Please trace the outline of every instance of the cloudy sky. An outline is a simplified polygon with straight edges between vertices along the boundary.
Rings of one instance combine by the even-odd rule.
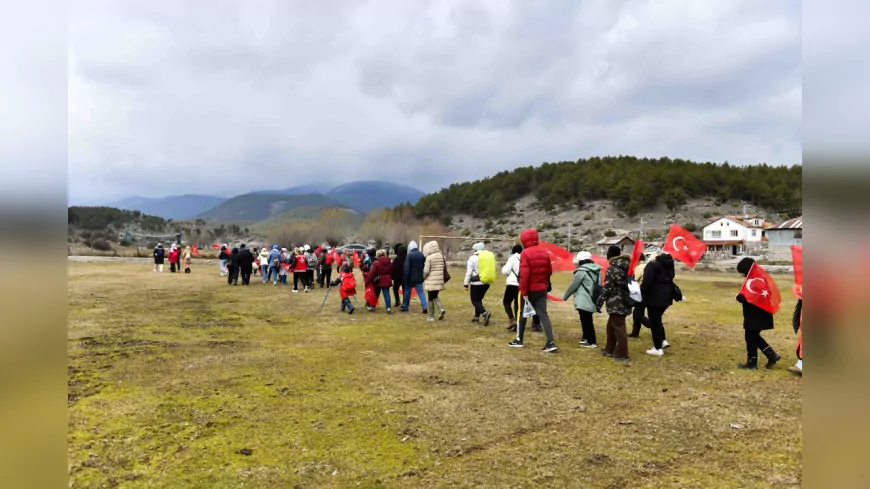
[[[801,162],[801,4],[793,0],[701,1],[570,0],[538,2],[496,0],[416,2],[400,0],[355,1],[194,1],[80,0],[69,4],[69,195],[72,202],[108,201],[133,195],[156,196],[184,193],[231,195],[256,189],[279,188],[325,180],[382,179],[430,190],[519,166],[611,154],[671,157],[742,164],[792,164]]]

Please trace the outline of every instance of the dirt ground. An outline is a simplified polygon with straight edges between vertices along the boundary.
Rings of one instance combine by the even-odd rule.
[[[773,370],[739,371],[734,365],[745,357],[740,307],[734,300],[741,278],[728,274],[679,273],[677,279],[689,301],[671,307],[664,318],[671,347],[662,358],[644,355],[651,343],[649,329],[630,342],[631,364],[620,364],[579,346],[579,320],[569,304],[550,303],[559,353],[542,354],[543,334],[528,333],[525,349],[512,349],[501,303],[503,281],[496,282],[485,301],[495,318],[489,328],[469,323],[472,311],[457,269],[444,297],[448,312],[444,322],[427,323],[416,300],[409,312],[340,314],[337,293],[330,293],[323,312],[318,312],[325,290],[298,293],[254,279],[251,287],[229,287],[214,267],[195,267],[191,275],[152,272],[148,262],[69,262],[68,445],[70,487],[445,487],[796,487],[802,483],[802,380],[785,370],[794,360],[795,336],[791,328],[791,276],[776,277],[785,300],[774,330],[764,335],[784,358]],[[571,274],[554,277],[555,295],[566,288]],[[595,316],[600,345],[604,342],[606,315]]]

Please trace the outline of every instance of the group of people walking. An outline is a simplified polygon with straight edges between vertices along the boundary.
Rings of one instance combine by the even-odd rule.
[[[190,245],[186,247],[182,250],[175,242],[171,246],[168,255],[164,249],[162,244],[158,243],[153,252],[154,267],[153,272],[162,273],[165,261],[169,260],[171,273],[182,273],[182,265],[184,273],[188,274],[191,273],[191,265],[192,253]]]
[[[629,362],[628,338],[639,338],[642,325],[651,330],[652,348],[645,353],[661,357],[669,347],[663,317],[673,303],[686,300],[675,280],[675,261],[668,253],[641,255],[631,274],[631,258],[615,245],[607,250],[608,267],[602,281],[602,266],[593,262],[591,252],[581,251],[575,255],[573,279],[562,297],[563,302],[573,298],[582,332],[580,347],[599,348],[593,316],[604,308],[608,314],[605,343],[601,355],[620,362]],[[386,313],[390,314],[395,304],[401,312],[409,312],[412,297],[415,292],[428,321],[443,320],[447,312],[439,295],[451,278],[445,257],[436,241],[429,241],[420,249],[414,240],[406,246],[397,243],[393,248],[395,255],[391,260],[387,249],[368,248],[359,264],[365,289],[365,309],[374,313],[382,297]],[[328,247],[309,248],[308,244],[289,251],[276,245],[250,250],[243,244],[236,248],[220,247],[220,271],[230,285],[250,285],[251,276],[260,273],[263,283],[288,284],[287,275],[293,273],[293,292],[308,291],[315,287],[340,287],[341,311],[353,315],[356,289],[353,260]],[[543,331],[546,337],[543,352],[557,352],[552,324],[547,311],[553,269],[549,254],[539,246],[539,234],[534,228],[523,231],[501,271],[506,280],[502,304],[508,319],[507,329],[517,332],[509,347],[523,348],[527,323],[531,317],[533,331]],[[493,316],[483,303],[495,277],[495,257],[482,242],[473,245],[473,252],[467,261],[463,287],[468,291],[474,314],[470,321],[488,326]],[[760,334],[773,327],[773,315],[737,295],[743,309],[747,361],[737,366],[742,369],[757,369],[759,350],[767,359],[766,368],[772,368],[781,358]],[[173,273],[183,265],[186,273],[190,273],[190,248],[181,249],[173,243],[168,256]],[[155,272],[162,272],[164,257],[162,244],[154,249]],[[746,277],[754,263],[751,258],[744,258],[737,266],[737,271]],[[795,332],[801,328],[801,299],[794,314]],[[801,374],[802,350],[799,336],[797,365],[789,370]],[[631,291],[630,282],[639,282],[640,300]],[[626,331],[629,316],[633,322],[631,332]],[[332,282],[333,269],[338,270],[338,277]]]

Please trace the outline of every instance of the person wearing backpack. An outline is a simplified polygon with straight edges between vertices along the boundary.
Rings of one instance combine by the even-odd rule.
[[[549,353],[558,351],[554,341],[552,325],[547,312],[547,294],[551,289],[552,264],[550,259],[550,255],[539,246],[539,235],[536,229],[532,228],[522,232],[520,238],[524,248],[520,257],[519,289],[521,295],[534,310],[534,315],[540,318],[546,337],[546,342],[541,352]],[[516,338],[508,346],[522,348],[526,321],[521,320],[518,325]]]
[[[450,275],[447,268],[446,259],[442,253],[437,242],[433,240],[425,244],[423,248],[423,253],[425,257],[425,262],[423,274],[424,280],[424,284],[423,288],[426,290],[428,303],[430,308],[427,321],[432,322],[435,320],[434,316],[436,305],[440,310],[438,321],[443,320],[446,314],[446,312],[439,296],[440,291],[445,290],[446,282],[450,280]]]
[[[306,264],[306,292],[313,288],[314,282],[315,271],[317,267],[317,258],[315,254],[307,244],[305,248],[304,256]]]
[[[335,256],[338,253],[330,248],[324,250],[321,254],[321,276],[319,284],[322,289],[325,283],[328,286],[331,281],[332,271],[334,266]]]
[[[649,320],[653,343],[653,348],[645,353],[655,356],[662,356],[664,349],[670,346],[666,340],[663,322],[663,316],[665,312],[674,302],[674,285],[675,270],[674,261],[670,254],[662,253],[647,265],[643,272],[643,278],[640,284],[643,300]]]
[[[494,256],[490,251],[486,250],[483,241],[472,245],[474,252],[468,259],[464,281],[464,288],[470,291],[470,299],[475,311],[475,315],[471,321],[478,324],[483,316],[483,325],[488,327],[491,317],[491,313],[483,306],[483,301],[488,290],[493,280],[485,282],[484,278],[481,274],[481,259],[489,270],[490,258],[494,269]]]
[[[601,267],[593,262],[591,253],[584,251],[577,253],[574,259],[576,269],[571,283],[563,296],[563,300],[567,301],[569,297],[574,296],[574,307],[578,311],[582,330],[582,338],[580,342],[581,347],[592,348],[597,348],[596,335],[593,319],[593,314],[599,311],[596,305],[596,299],[601,295]]]
[[[425,255],[419,250],[416,241],[410,241],[408,248],[408,253],[405,259],[403,274],[403,300],[400,312],[408,312],[411,296],[411,288],[416,289],[417,294],[422,306],[422,313],[428,314],[427,303],[423,287],[424,277]]]
[[[155,247],[153,254],[154,262],[154,272],[162,273],[165,257],[165,251],[162,244],[158,243]]]
[[[601,350],[604,357],[611,357],[616,361],[629,362],[626,327],[626,318],[631,312],[631,305],[629,304],[628,273],[630,262],[630,257],[622,253],[621,247],[613,245],[608,250],[606,255],[610,265],[607,269],[602,293],[595,304],[598,310],[605,304],[609,316],[606,331],[606,343],[605,348]]]
[[[356,287],[355,278],[351,269],[348,265],[344,265],[341,270],[338,278],[334,282],[330,284],[330,287],[340,286],[339,292],[341,299],[341,312],[348,311],[348,314],[353,314],[354,310],[354,306],[349,298],[356,295]]]
[[[227,263],[229,256],[229,251],[226,244],[223,244],[220,249],[219,256],[219,268],[221,277],[225,276],[228,272],[227,267]]]
[[[268,280],[272,280],[274,286],[277,286],[279,278],[279,269],[281,269],[281,252],[279,247],[277,244],[273,244],[271,250],[267,256],[268,272]]]
[[[517,318],[519,315],[519,284],[518,280],[520,261],[520,255],[523,249],[522,245],[517,244],[513,246],[510,257],[502,268],[502,273],[506,278],[506,284],[503,299],[503,305],[508,317],[508,330],[515,331],[517,327]]]
[[[307,263],[304,256],[303,250],[299,248],[295,248],[293,257],[291,257],[291,268],[293,272],[294,279],[293,292],[297,293],[299,289],[299,283],[301,282],[305,292],[309,292],[306,285],[307,275]]]

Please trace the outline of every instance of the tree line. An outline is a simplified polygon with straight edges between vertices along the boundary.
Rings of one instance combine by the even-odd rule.
[[[672,210],[686,203],[689,198],[713,198],[722,203],[730,201],[745,201],[755,206],[778,211],[789,216],[800,216],[802,204],[802,166],[773,166],[767,165],[739,166],[666,158],[653,159],[628,156],[608,156],[553,163],[545,163],[538,167],[529,166],[501,172],[482,180],[453,184],[445,189],[422,197],[413,209],[417,218],[436,218],[449,225],[453,214],[467,214],[477,217],[497,217],[514,211],[514,201],[527,195],[533,195],[538,206],[547,210],[576,207],[582,208],[587,201],[610,200],[622,211],[631,216],[663,202]]]
[[[104,206],[70,206],[68,210],[68,225],[85,230],[104,230],[108,228],[119,230],[130,224],[138,224],[144,231],[163,232],[167,224],[166,220],[161,217],[143,214],[139,211],[127,210]]]

